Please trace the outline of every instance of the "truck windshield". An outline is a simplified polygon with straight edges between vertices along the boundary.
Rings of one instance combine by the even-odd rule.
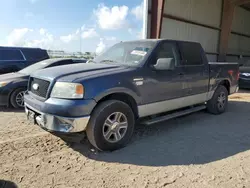
[[[131,66],[138,66],[149,52],[155,47],[156,43],[155,41],[138,41],[134,42],[123,42],[116,44],[100,55],[93,60],[93,62],[98,63],[117,64]]]

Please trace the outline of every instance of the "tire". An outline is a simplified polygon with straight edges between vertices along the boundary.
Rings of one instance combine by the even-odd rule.
[[[15,90],[14,90],[11,95],[10,98],[10,102],[13,107],[17,109],[22,108],[24,107],[24,103],[23,98],[19,99],[21,100],[17,99],[18,96],[18,98],[22,97],[20,95],[24,95],[24,92],[27,90],[24,88],[19,88]],[[22,100],[22,105],[17,102],[19,101]]]
[[[91,144],[98,149],[102,151],[113,151],[125,147],[129,142],[132,136],[134,131],[135,117],[133,112],[129,105],[123,102],[116,100],[109,100],[104,102],[103,102],[97,106],[93,112],[92,112],[90,120],[86,130],[87,137]],[[125,129],[126,124],[127,128]],[[106,134],[106,139],[105,137]]]
[[[219,114],[224,113],[226,111],[228,104],[228,91],[225,86],[221,85],[219,85],[214,94],[212,98],[207,103],[207,110],[208,112],[216,115]],[[224,100],[224,102],[222,102],[222,97]]]

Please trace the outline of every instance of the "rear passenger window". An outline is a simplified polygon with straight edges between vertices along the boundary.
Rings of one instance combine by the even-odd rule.
[[[180,45],[179,46],[183,56],[183,59],[187,61],[182,65],[202,65],[203,63],[202,57],[202,53],[200,44],[196,43],[182,42],[178,44]]]
[[[0,60],[5,61],[20,61],[24,60],[24,58],[20,51],[21,50],[0,50]]]
[[[22,51],[24,54],[26,58],[26,60],[31,61],[40,61],[48,58],[48,55],[46,51],[45,50],[35,49],[22,49]]]

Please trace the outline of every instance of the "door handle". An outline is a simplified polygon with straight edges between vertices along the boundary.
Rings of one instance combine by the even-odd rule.
[[[179,76],[184,76],[184,73],[178,73]]]

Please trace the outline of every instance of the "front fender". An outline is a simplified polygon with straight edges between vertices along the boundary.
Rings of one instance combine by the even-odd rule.
[[[103,92],[99,94],[94,97],[94,100],[98,102],[98,101],[107,96],[113,94],[119,93],[126,94],[134,98],[137,104],[140,104],[141,103],[141,99],[140,96],[136,95],[138,94],[133,91],[127,88],[121,87],[115,87],[117,88],[113,88],[106,90]]]
[[[85,90],[85,94],[84,98],[87,99],[93,99],[98,102],[100,100],[104,97],[110,95],[110,94],[119,93],[127,94],[134,98],[137,104],[140,104],[141,102],[141,95],[138,89],[134,83],[129,79],[125,79],[121,81],[119,80],[113,79],[109,79],[105,78],[101,80],[100,79],[92,80],[88,82],[83,83]]]

